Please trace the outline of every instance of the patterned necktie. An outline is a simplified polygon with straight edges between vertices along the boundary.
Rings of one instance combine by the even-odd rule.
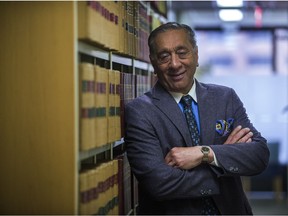
[[[181,98],[180,103],[183,105],[184,109],[183,111],[186,118],[186,119],[192,140],[193,146],[200,145],[201,145],[200,140],[200,136],[199,134],[197,125],[194,114],[192,111],[192,98],[190,95],[186,95]],[[204,197],[200,200],[202,200],[201,214],[204,215],[219,215],[220,213],[217,208],[212,198],[210,197]]]
[[[192,111],[192,98],[190,95],[186,95],[181,98],[180,102],[183,106],[184,107],[184,111],[183,111],[186,118],[186,122],[187,122],[190,133],[192,140],[193,146],[200,145],[200,138],[197,125],[194,114]]]

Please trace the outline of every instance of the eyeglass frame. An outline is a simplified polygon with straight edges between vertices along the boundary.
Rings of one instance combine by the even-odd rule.
[[[189,59],[187,58],[191,57],[192,52],[193,52],[197,51],[198,47],[199,46],[197,46],[190,50],[185,47],[180,47],[175,50],[176,51],[170,52],[165,50],[160,52],[161,53],[155,53],[154,58],[157,62],[160,65],[168,63],[170,63],[172,59],[172,54],[174,53],[178,58],[178,59],[182,60]],[[167,55],[162,57],[160,56],[164,54],[168,54]],[[164,59],[161,59],[162,58]]]

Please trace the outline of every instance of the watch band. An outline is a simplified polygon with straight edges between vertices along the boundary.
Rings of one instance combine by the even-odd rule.
[[[202,146],[201,149],[202,154],[203,152],[202,162],[204,163],[208,163],[209,159],[210,148],[207,146]]]

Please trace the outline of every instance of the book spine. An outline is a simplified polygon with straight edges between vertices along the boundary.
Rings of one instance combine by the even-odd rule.
[[[120,140],[121,138],[121,103],[120,104],[121,96],[121,75],[120,71],[114,71],[115,73],[115,127],[116,129],[115,140]]]
[[[94,108],[95,102],[94,96],[95,82],[95,76],[93,68],[93,65],[88,63],[81,63],[80,66],[80,86],[81,90],[80,95],[80,111],[81,109],[80,118],[80,150],[87,150],[93,147],[93,143],[95,139],[95,124],[94,120],[95,114],[95,106]]]
[[[94,68],[95,70],[95,106],[96,110],[95,125],[95,130],[96,134],[95,139],[95,146],[98,147],[102,146],[108,143],[108,112],[107,108],[108,104],[108,73],[107,69],[101,67],[96,65]]]

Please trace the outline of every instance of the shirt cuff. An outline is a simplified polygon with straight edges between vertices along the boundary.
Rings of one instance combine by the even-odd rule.
[[[214,152],[213,154],[214,160],[209,164],[215,166],[219,167],[219,166],[216,155],[215,154]],[[209,148],[211,149],[210,146]]]

